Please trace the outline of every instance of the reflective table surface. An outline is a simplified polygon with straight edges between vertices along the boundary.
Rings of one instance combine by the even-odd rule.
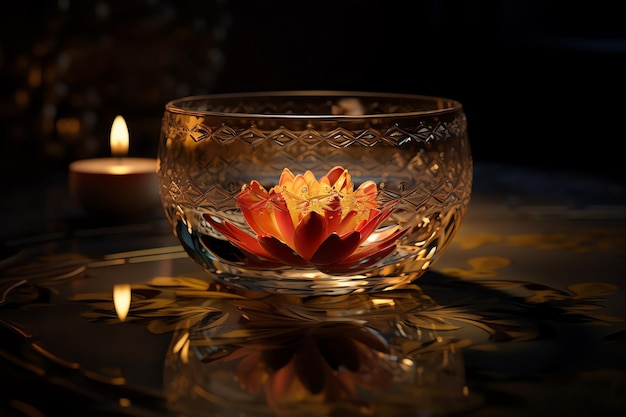
[[[16,188],[4,215],[2,257],[0,261],[0,373],[2,379],[0,416],[49,416],[73,413],[94,416],[545,416],[565,415],[626,416],[626,188],[623,183],[581,174],[543,172],[526,168],[476,164],[473,199],[463,225],[448,250],[429,272],[405,289],[370,295],[304,297],[260,294],[227,288],[215,283],[183,252],[159,208],[137,219],[97,219],[81,212],[68,201],[64,177],[40,185],[41,190]]]

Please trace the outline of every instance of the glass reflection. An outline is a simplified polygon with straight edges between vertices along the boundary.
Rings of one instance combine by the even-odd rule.
[[[291,416],[326,416],[330,415],[369,416],[375,415],[394,416],[446,414],[474,408],[479,400],[467,390],[462,353],[452,340],[446,340],[433,331],[409,331],[401,312],[405,308],[412,312],[420,301],[419,293],[407,293],[407,297],[394,298],[369,296],[302,298],[279,296],[270,296],[259,299],[230,300],[222,303],[211,300],[212,313],[191,327],[182,326],[174,333],[164,368],[164,384],[171,410],[184,415]]]

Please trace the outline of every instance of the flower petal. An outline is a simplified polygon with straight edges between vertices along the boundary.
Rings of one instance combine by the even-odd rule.
[[[331,169],[328,172],[324,177],[328,179],[328,181],[331,186],[335,185],[338,187],[338,191],[345,186],[346,183],[350,183],[350,178],[346,170],[340,166],[336,166]],[[340,179],[341,181],[337,183]]]
[[[245,262],[247,266],[258,268],[275,268],[283,265],[282,261],[278,260],[265,250],[255,238],[247,233],[228,222],[218,222],[209,215],[205,213],[204,217],[214,228],[228,239],[229,243],[239,249],[245,256]],[[215,243],[210,243],[208,235],[200,239],[207,244],[204,245],[210,252],[221,259],[225,259],[224,255],[215,252]]]
[[[237,197],[237,203],[241,206],[247,210],[252,210],[259,207],[263,207],[270,198],[270,194],[257,180],[253,180],[241,190]]]
[[[261,353],[257,350],[247,349],[245,347],[238,348],[243,352],[239,356],[243,356],[240,362],[237,364],[235,373],[238,381],[242,387],[244,387],[250,392],[257,395],[262,389],[264,385],[264,381],[265,371],[262,366],[259,366]],[[235,360],[237,358],[227,358],[225,361]]]
[[[285,218],[284,214],[290,215],[286,203],[280,194],[271,193],[265,201],[254,204],[241,204],[242,213],[248,224],[257,235],[270,234],[282,240],[288,240],[293,233],[293,223],[290,217]],[[283,234],[283,227],[285,231]]]
[[[227,238],[232,243],[238,247],[252,253],[254,253],[260,256],[270,256],[259,244],[259,243],[255,238],[244,231],[238,228],[229,222],[215,219],[210,214],[204,214],[204,218],[219,232]]]
[[[305,259],[309,260],[328,235],[325,217],[315,212],[311,212],[305,216],[296,227],[294,233],[294,246],[296,251]]]
[[[292,399],[302,388],[297,382],[297,375],[293,359],[285,366],[279,369],[273,374],[270,377],[267,383],[268,385],[267,390],[268,402],[270,406],[280,408],[280,405]]]
[[[284,168],[281,174],[278,187],[282,187],[282,185],[293,182],[295,176],[289,168]]]
[[[356,273],[376,263],[383,259],[396,249],[396,241],[402,237],[410,229],[406,228],[402,230],[397,230],[393,233],[388,235],[382,240],[366,246],[361,246],[339,263],[323,265],[323,268],[319,271],[331,274]]]
[[[265,233],[275,236],[280,239],[289,246],[294,247],[294,236],[295,228],[291,212],[287,206],[287,204],[283,198],[280,199],[280,204],[276,204],[273,211],[275,223],[280,233]]]
[[[333,263],[342,263],[344,258],[352,254],[359,245],[361,240],[360,234],[354,231],[339,237],[336,233],[331,234],[319,247],[318,249],[311,258],[311,263],[318,265],[325,265]]]
[[[311,393],[315,395],[321,393],[325,387],[329,372],[328,365],[322,356],[313,337],[306,336],[302,343],[298,354],[293,357],[295,372],[304,386]]]
[[[358,214],[356,210],[351,210],[344,215],[342,219],[340,224],[333,230],[339,234],[343,234],[353,230],[357,229],[358,223]]]
[[[368,220],[365,224],[361,225],[358,229],[361,233],[362,239],[365,240],[369,235],[373,233],[376,228],[391,214],[391,210],[392,204],[387,204],[382,210],[373,217]]]
[[[361,184],[357,189],[354,194],[356,199],[359,203],[364,205],[371,209],[376,208],[378,205],[376,200],[378,192],[376,183],[370,180],[368,180]]]
[[[309,262],[305,259],[304,259],[290,247],[285,244],[281,241],[272,236],[266,235],[258,237],[259,242],[266,252],[270,253],[274,258],[284,263],[284,264],[299,267],[303,267],[310,266]]]
[[[326,221],[326,225],[327,231],[331,233],[336,231],[342,221],[342,211],[340,199],[337,197],[335,197],[330,200],[328,204],[324,209],[324,216]]]

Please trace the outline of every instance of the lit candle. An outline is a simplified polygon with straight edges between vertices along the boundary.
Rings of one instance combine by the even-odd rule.
[[[134,215],[157,207],[160,201],[158,190],[158,178],[156,172],[157,164],[156,159],[127,157],[129,142],[129,132],[125,121],[122,116],[116,116],[112,126],[110,136],[110,144],[113,157],[107,158],[88,159],[72,162],[69,167],[69,179],[70,193],[82,208],[89,212],[101,214],[116,215]]]

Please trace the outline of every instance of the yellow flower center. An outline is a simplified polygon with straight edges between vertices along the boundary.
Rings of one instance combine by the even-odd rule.
[[[281,177],[280,183],[274,187],[274,191],[282,195],[292,216],[292,221],[296,224],[304,217],[313,211],[324,216],[326,210],[332,209],[332,205],[338,201],[341,209],[341,220],[350,212],[355,212],[350,221],[356,225],[362,220],[369,218],[370,210],[377,206],[375,193],[368,194],[355,192],[348,170],[344,170],[340,178],[332,186],[325,175],[318,181],[309,170],[303,175]]]

